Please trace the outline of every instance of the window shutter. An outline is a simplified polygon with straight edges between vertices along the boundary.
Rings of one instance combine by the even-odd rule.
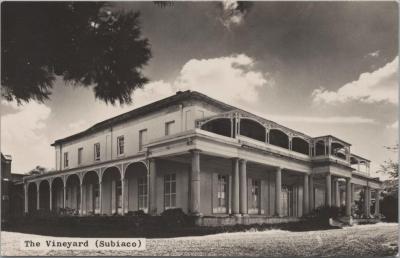
[[[218,213],[218,208],[217,210],[218,204],[218,200],[217,196],[218,192],[218,175],[217,173],[213,173],[212,176],[212,209],[213,213]]]
[[[266,179],[262,179],[264,180],[261,180],[260,198],[260,210],[261,208],[260,214],[265,215],[269,214],[268,213],[268,208],[267,206],[269,202],[268,201],[268,187],[267,183],[268,183]]]
[[[298,217],[301,217],[303,214],[303,186],[300,185],[298,188]]]
[[[269,213],[270,216],[274,216],[275,212],[275,180],[275,176],[274,176],[270,174],[269,177]]]

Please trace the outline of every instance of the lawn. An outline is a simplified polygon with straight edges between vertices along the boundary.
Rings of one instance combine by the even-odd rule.
[[[379,223],[372,225],[362,225],[339,229],[303,232],[293,232],[278,230],[269,230],[258,232],[250,230],[246,232],[234,233],[226,233],[202,236],[154,239],[147,239],[147,251],[128,252],[104,251],[93,252],[85,251],[45,251],[31,252],[18,250],[19,240],[23,237],[32,235],[20,233],[6,232],[1,232],[1,255],[28,255],[32,256],[36,255],[69,256],[133,256],[137,255],[154,256],[172,255],[177,256],[201,256],[205,255],[212,256],[381,256],[391,256],[397,254],[398,224],[394,223]]]

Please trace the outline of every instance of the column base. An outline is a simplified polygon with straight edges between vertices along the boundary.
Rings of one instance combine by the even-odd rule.
[[[344,223],[351,226],[354,224],[352,216],[344,216],[346,217],[341,217],[339,220]]]
[[[242,217],[242,214],[238,213],[233,213],[235,214],[230,214],[230,216],[238,218]]]
[[[249,214],[241,214],[242,217],[249,217]]]

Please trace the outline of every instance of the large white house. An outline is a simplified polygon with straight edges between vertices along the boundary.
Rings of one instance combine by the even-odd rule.
[[[352,215],[352,207],[360,192],[365,194],[363,213],[366,217],[379,216],[379,201],[372,206],[371,192],[377,197],[381,186],[380,180],[369,175],[370,161],[351,153],[350,144],[331,135],[312,137],[194,91],[185,91],[96,124],[86,130],[54,142],[56,170],[45,174],[25,177],[25,213],[40,209],[56,211],[66,209],[83,216],[95,214],[125,214],[129,211],[142,210],[151,214],[159,214],[169,208],[181,208],[184,212],[202,217],[203,224],[224,223],[246,223],[298,218],[319,206],[346,206],[346,216]],[[372,207],[375,213],[370,215]]]

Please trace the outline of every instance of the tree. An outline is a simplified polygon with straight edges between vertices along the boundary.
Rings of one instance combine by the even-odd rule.
[[[381,212],[385,217],[387,221],[397,222],[398,218],[398,183],[399,167],[399,163],[390,159],[381,164],[381,169],[377,172],[382,173],[389,175],[389,179],[384,181],[383,184],[384,190],[382,194],[383,198],[380,202]],[[398,144],[393,146],[384,146],[388,150],[397,153],[398,149]]]
[[[96,97],[108,103],[113,104],[117,101],[121,103],[132,103],[131,95],[134,90],[142,87],[148,80],[142,73],[142,69],[147,63],[151,57],[150,45],[147,38],[142,38],[139,20],[139,12],[129,12],[115,11],[110,4],[103,2],[3,2],[2,7],[2,74],[1,78],[2,88],[2,96],[9,101],[15,100],[19,103],[34,100],[42,102],[49,98],[56,77],[60,76],[65,82],[69,82],[79,86],[92,87]]]
[[[33,169],[31,170],[26,174],[30,175],[43,174],[47,173],[48,170],[46,168],[39,165],[38,165]]]
[[[381,173],[389,175],[389,180],[384,181],[385,185],[385,192],[389,193],[390,194],[395,194],[397,197],[398,189],[398,183],[399,169],[399,165],[398,161],[394,161],[390,159],[386,160],[384,163],[380,165],[380,170],[378,170],[378,173]],[[386,149],[392,152],[393,152],[397,153],[398,149],[398,144],[397,144],[393,146],[385,146]]]

